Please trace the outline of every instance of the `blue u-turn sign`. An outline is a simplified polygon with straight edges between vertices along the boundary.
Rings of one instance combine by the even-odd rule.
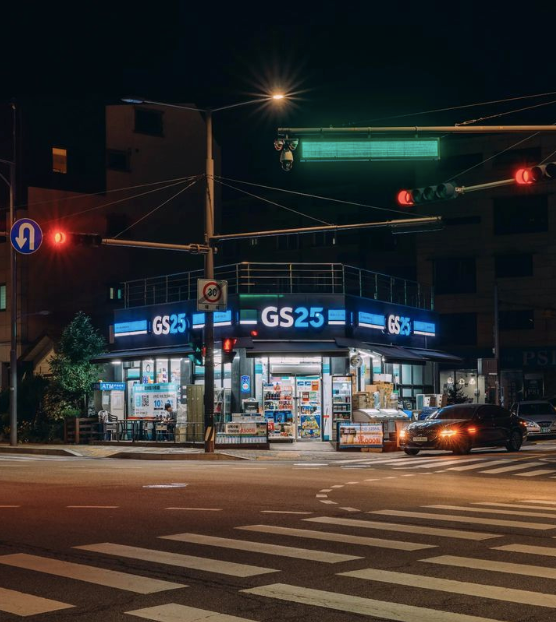
[[[10,238],[13,248],[20,253],[25,254],[31,254],[37,251],[40,247],[42,243],[43,237],[42,231],[38,223],[31,219],[24,218],[16,221],[13,225],[10,232]]]

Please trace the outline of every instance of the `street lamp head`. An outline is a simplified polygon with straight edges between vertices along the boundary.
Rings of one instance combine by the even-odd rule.
[[[272,95],[272,99],[277,100],[281,100],[285,98],[285,95],[281,93],[277,93]]]

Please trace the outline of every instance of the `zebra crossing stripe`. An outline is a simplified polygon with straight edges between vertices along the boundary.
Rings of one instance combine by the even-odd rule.
[[[434,509],[453,510],[467,512],[484,513],[505,515],[529,517],[549,518],[556,519],[556,515],[553,513],[545,513],[521,511],[496,509],[490,508],[484,508],[444,505],[432,505],[423,507]]]
[[[168,536],[162,536],[161,539],[205,545],[231,549],[247,551],[255,553],[269,554],[278,556],[289,557],[327,563],[336,563],[354,560],[363,558],[356,556],[304,549],[273,544],[262,543],[251,541],[243,541],[225,538],[189,533],[182,533]]]
[[[242,590],[241,592],[285,601],[320,607],[333,610],[400,622],[500,622],[492,619],[396,603],[376,600],[355,596],[278,583]]]
[[[254,622],[252,619],[242,618],[236,616],[219,613],[187,606],[173,603],[163,605],[131,611],[125,612],[126,615],[130,615],[149,620],[160,622],[201,622],[241,622]]]
[[[236,527],[236,529],[270,534],[321,540],[329,542],[339,542],[361,546],[369,546],[390,549],[409,551],[420,550],[430,548],[437,548],[437,545],[422,544],[386,539],[373,538],[328,532],[263,525],[252,525],[248,526]]]
[[[186,568],[238,577],[247,577],[270,573],[279,572],[278,570],[242,564],[162,551],[109,543],[99,543],[90,545],[78,546],[74,548],[115,556]]]
[[[499,572],[520,575],[551,579],[556,579],[556,569],[539,566],[528,565],[495,561],[483,559],[478,559],[447,555],[420,560],[418,561],[461,568],[470,568],[480,570]]]
[[[418,526],[398,524],[387,522],[370,521],[357,519],[327,517],[324,516],[305,519],[301,519],[310,522],[355,527],[378,529],[385,531],[393,531],[423,535],[429,535],[477,541],[500,537],[500,535],[488,533],[457,530],[446,528],[439,528],[424,526]]]
[[[482,518],[478,518],[454,515],[448,515],[418,512],[411,512],[392,510],[381,510],[369,512],[371,514],[425,519],[430,520],[435,520],[451,522],[470,523],[476,523],[486,525],[508,527],[515,527],[525,529],[530,529],[545,530],[556,529],[556,524],[538,523],[529,523],[516,521]]]
[[[496,474],[509,472],[513,471],[526,469],[535,466],[546,466],[546,463],[535,461],[511,466],[502,467],[494,469],[488,469],[484,471],[480,471],[480,473],[491,474]]]
[[[448,463],[452,463],[452,461],[445,458],[444,459],[427,461],[428,462],[424,464],[410,465],[406,467],[394,467],[395,471],[396,470],[404,468],[415,469],[424,469],[433,468],[445,465]],[[477,457],[479,458],[474,458],[458,459],[458,464],[464,463],[475,462],[482,462],[486,461],[484,457]]]
[[[519,473],[515,475],[517,476],[526,477],[530,477],[544,475],[550,474],[556,472],[554,469],[538,469],[540,470],[536,470],[525,473]]]
[[[509,602],[551,608],[556,608],[556,595],[503,587],[484,585],[477,583],[463,582],[454,580],[437,578],[429,576],[417,575],[388,571],[381,569],[368,568],[349,572],[339,573],[339,576],[343,576],[384,583],[437,591]]]
[[[484,463],[480,463],[478,464],[474,464],[454,467],[450,467],[445,470],[449,471],[463,471],[477,469],[484,467]],[[489,467],[495,465],[506,464],[513,460],[505,459],[495,460],[488,463]]]
[[[521,502],[526,503],[542,504],[551,505],[556,505],[556,501],[536,500],[524,500]]]
[[[183,588],[188,586],[182,584],[174,583],[96,567],[62,561],[54,559],[25,554],[14,554],[10,555],[0,556],[0,563],[11,566],[91,583],[128,591],[140,594],[149,594],[167,590]]]
[[[556,512],[556,508],[531,505],[517,505],[513,503],[508,503],[486,502],[473,502],[472,505],[490,506],[501,507],[505,507],[519,509],[526,509],[545,510],[549,511]],[[551,516],[556,517],[556,514],[552,513]]]
[[[556,548],[552,548],[544,546],[525,545],[517,544],[513,544],[511,545],[506,545],[498,547],[490,547],[494,550],[497,550],[522,553],[536,555],[551,557],[556,557]]]
[[[0,588],[0,611],[21,616],[30,616],[75,607],[72,605],[20,592],[3,588]]]

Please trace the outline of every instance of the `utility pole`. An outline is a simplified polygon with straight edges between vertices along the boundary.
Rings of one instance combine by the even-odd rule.
[[[496,405],[500,405],[500,374],[499,329],[499,310],[498,287],[497,281],[495,279],[494,286],[494,322],[493,326],[494,338],[494,354],[496,375],[495,388],[495,401]]]

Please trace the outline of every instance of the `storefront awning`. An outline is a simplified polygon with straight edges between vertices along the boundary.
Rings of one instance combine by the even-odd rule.
[[[463,361],[463,359],[455,355],[439,351],[413,348],[408,348],[412,352],[426,359],[434,362],[443,363],[454,363],[461,364]]]
[[[336,338],[337,345],[346,347],[372,351],[383,357],[385,362],[389,363],[422,364],[428,361],[434,362],[451,363],[461,363],[462,359],[454,355],[439,351],[420,348],[406,348],[392,345],[363,342],[357,340],[345,338]]]
[[[235,348],[245,348],[247,357],[250,358],[263,355],[284,354],[310,354],[326,356],[347,356],[349,349],[347,346],[339,346],[336,341],[313,341],[291,340],[277,341],[255,340],[248,338],[240,338],[236,343]]]
[[[91,360],[92,363],[106,363],[115,360],[135,360],[159,358],[172,357],[170,356],[182,357],[193,353],[193,349],[188,345],[184,345],[170,348],[152,348],[136,349],[121,351],[114,351],[98,355]]]

